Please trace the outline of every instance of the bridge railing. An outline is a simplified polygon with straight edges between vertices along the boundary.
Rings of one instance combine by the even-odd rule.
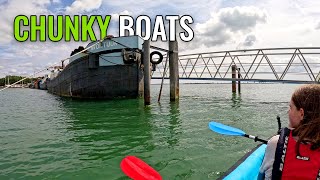
[[[264,81],[303,82],[318,83],[320,79],[320,47],[297,47],[293,48],[277,48],[255,49],[238,50],[228,51],[221,51],[180,55],[179,58],[179,77],[183,79],[230,80],[231,76],[231,69],[232,65],[236,65],[237,69],[240,74],[239,80],[246,81],[254,80],[257,81]],[[155,69],[152,74],[152,79],[169,78],[169,63],[165,65],[168,60],[167,55],[165,55],[164,59]]]

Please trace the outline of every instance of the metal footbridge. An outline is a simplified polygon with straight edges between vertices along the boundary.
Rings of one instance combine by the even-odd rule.
[[[202,80],[225,81],[247,81],[262,82],[285,83],[302,83],[306,84],[315,83],[320,83],[320,47],[296,47],[292,48],[277,48],[255,49],[250,49],[226,51],[221,51],[180,55],[179,58],[179,79],[188,80]],[[164,57],[162,62],[153,67],[152,79],[169,79],[169,63],[168,52],[164,52]],[[232,66],[236,66],[237,78],[232,78]]]

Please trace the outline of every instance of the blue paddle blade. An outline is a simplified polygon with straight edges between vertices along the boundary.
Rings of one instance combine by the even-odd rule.
[[[241,130],[233,127],[231,127],[220,123],[214,122],[210,122],[209,124],[209,128],[213,131],[217,133],[225,135],[240,136],[244,136],[245,134],[246,133]]]

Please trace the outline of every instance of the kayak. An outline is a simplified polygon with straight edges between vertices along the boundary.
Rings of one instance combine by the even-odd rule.
[[[226,172],[218,179],[230,180],[237,179],[244,180],[253,179],[257,179],[259,173],[260,167],[264,158],[265,152],[267,145],[266,145],[268,141],[261,139],[256,136],[249,135],[239,129],[219,123],[213,121],[209,123],[209,129],[219,134],[235,136],[240,136],[252,139],[256,141],[262,142],[264,144],[260,144],[247,153],[239,160]],[[123,159],[120,165],[121,169],[127,176],[133,179],[144,179],[148,180],[150,179],[159,180],[163,180],[160,174],[150,166],[144,162],[140,159],[134,156],[128,156]]]
[[[260,144],[245,155],[236,163],[223,175],[218,179],[229,180],[233,180],[235,179],[240,180],[257,179],[259,172],[260,167],[262,163],[267,145],[265,144]]]

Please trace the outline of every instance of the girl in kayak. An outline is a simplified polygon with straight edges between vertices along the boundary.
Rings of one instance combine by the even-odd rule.
[[[280,134],[273,137],[269,140],[262,165],[261,165],[258,179],[311,179],[316,180],[320,179],[320,85],[312,85],[308,85],[302,86],[295,90],[291,98],[290,105],[288,112],[289,120],[289,128],[283,128]]]

